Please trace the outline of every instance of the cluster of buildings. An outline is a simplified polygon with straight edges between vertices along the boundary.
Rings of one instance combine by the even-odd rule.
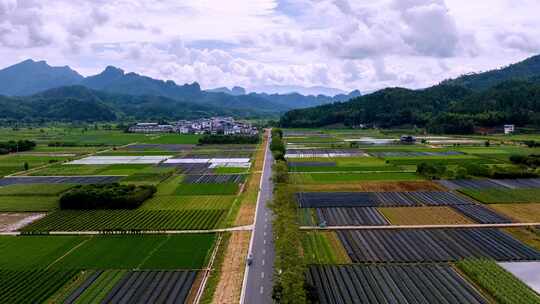
[[[214,117],[210,118],[205,118],[194,120],[182,120],[169,124],[147,123],[137,123],[129,127],[128,131],[132,133],[169,133],[192,134],[212,134],[235,135],[257,135],[259,131],[256,127],[246,123],[236,121],[231,117]]]

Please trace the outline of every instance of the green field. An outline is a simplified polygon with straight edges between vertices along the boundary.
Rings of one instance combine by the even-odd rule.
[[[71,211],[63,210],[53,212],[41,219],[23,228],[22,231],[27,232],[68,231],[102,231],[113,230],[117,231],[136,230],[191,230],[212,229],[217,226],[223,215],[224,210],[185,210],[181,211],[167,210],[103,210],[81,211]]]
[[[42,236],[0,237],[0,269],[8,270],[57,269],[61,270],[80,269],[200,269],[205,263],[215,238],[215,234],[192,234],[188,235],[126,235],[104,236]]]
[[[0,303],[44,303],[61,287],[72,279],[79,272],[76,270],[30,270],[26,271],[0,270]]]
[[[0,187],[0,196],[56,196],[66,191],[75,185],[69,184],[19,184],[17,185],[12,185]]]
[[[332,232],[305,232],[302,241],[303,251],[306,264],[342,264],[350,262],[342,247],[336,247],[335,236]],[[335,241],[332,241],[333,237]]]
[[[139,209],[148,210],[194,210],[198,209],[205,210],[227,210],[231,207],[235,197],[231,195],[223,196],[215,196],[211,195],[203,196],[174,196],[162,195],[160,196],[155,196],[144,203]]]
[[[222,184],[182,184],[177,187],[175,194],[183,196],[184,195],[234,195],[238,193],[239,189],[239,185],[235,183],[224,183]]]
[[[345,173],[347,174],[339,173],[294,173],[289,176],[292,183],[297,184],[328,184],[345,183],[361,181],[398,181],[421,180],[423,178],[415,173],[399,172],[380,172],[376,173]]]
[[[121,278],[126,274],[127,270],[106,270],[83,292],[75,302],[75,303],[79,304],[88,303],[99,303],[105,298],[108,293]]]
[[[472,189],[464,189],[458,190],[461,192],[483,203],[489,204],[506,203],[535,203],[540,202],[540,189],[501,189],[496,188],[492,189],[484,189],[480,190]]]
[[[502,304],[525,303],[540,303],[540,297],[525,284],[491,260],[465,260],[456,264],[462,271],[492,296],[497,302]]]
[[[47,211],[56,209],[59,205],[59,201],[58,197],[54,196],[0,196],[0,211],[18,211],[16,212],[25,211]]]

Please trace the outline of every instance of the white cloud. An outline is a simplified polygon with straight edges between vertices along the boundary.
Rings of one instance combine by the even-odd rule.
[[[387,86],[424,87],[463,73],[494,68],[522,59],[540,51],[540,21],[534,13],[540,10],[540,1],[523,0],[518,7],[511,0],[385,0],[363,1],[339,0],[229,0],[58,0],[45,2],[36,0],[0,0],[0,66],[7,66],[25,58],[44,59],[55,65],[69,65],[84,74],[97,73],[107,65],[115,65],[125,69],[154,77],[171,79],[179,83],[198,81],[204,87],[230,86],[261,87],[271,85],[327,86],[348,90],[357,89],[369,91]]]

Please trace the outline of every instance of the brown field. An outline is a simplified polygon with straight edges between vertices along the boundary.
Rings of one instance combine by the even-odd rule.
[[[510,217],[519,222],[525,222],[523,223],[532,222],[540,222],[540,203],[519,203],[517,204],[491,204],[490,207],[501,213]]]
[[[212,303],[221,304],[238,303],[240,299],[240,295],[243,281],[245,266],[245,261],[249,245],[251,232],[246,231],[242,231],[240,232],[233,232],[232,231],[221,267],[219,280],[212,299]]]
[[[324,184],[302,185],[294,185],[298,191],[313,192],[353,191],[376,192],[396,192],[419,191],[446,191],[442,186],[430,181],[397,181],[393,182],[373,181],[366,182],[361,182],[345,184]]]
[[[339,264],[348,264],[352,263],[350,257],[347,253],[342,243],[337,236],[336,232],[325,233],[326,238],[334,250],[334,253]]]
[[[506,228],[502,230],[510,234],[517,239],[534,248],[538,250],[540,250],[540,232],[538,229],[530,228],[521,227],[517,228]]]
[[[13,231],[17,230],[30,223],[44,216],[44,213],[17,213],[11,212],[13,213],[0,213],[0,232],[6,232]]]
[[[377,208],[393,225],[441,225],[464,224],[469,224],[474,222],[448,207],[390,207],[386,208]]]

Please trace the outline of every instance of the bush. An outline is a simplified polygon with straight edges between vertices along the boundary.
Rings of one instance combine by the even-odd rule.
[[[146,185],[139,186],[129,185],[122,185],[116,183],[112,184],[98,184],[78,186],[62,195],[60,199],[60,209],[76,209],[80,210],[99,209],[134,209],[140,206],[146,200],[152,197],[156,190],[156,186]]]
[[[445,165],[436,163],[420,163],[417,167],[417,174],[424,176],[430,179],[441,179],[445,174],[447,170]]]
[[[27,140],[23,140],[15,141],[11,140],[13,141],[4,142],[0,142],[0,154],[5,154],[9,153],[18,152],[28,151],[34,149],[36,145],[36,143],[32,141]]]
[[[533,154],[528,156],[520,155],[514,155],[510,156],[510,161],[515,164],[519,165],[523,165],[529,167],[535,168],[539,166],[540,166],[540,155]]]

